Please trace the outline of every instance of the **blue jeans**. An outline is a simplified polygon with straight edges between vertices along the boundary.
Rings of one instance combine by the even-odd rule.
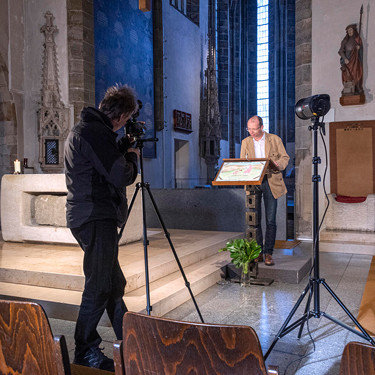
[[[276,226],[277,198],[276,200],[272,193],[266,176],[263,180],[262,184],[255,187],[258,195],[257,203],[258,221],[258,225],[254,227],[257,229],[257,242],[262,248],[262,254],[273,254],[273,249],[275,244],[277,227]],[[266,222],[265,239],[263,244],[263,236],[261,224],[262,217],[261,216],[262,212],[261,207],[262,196],[264,201],[265,207]]]

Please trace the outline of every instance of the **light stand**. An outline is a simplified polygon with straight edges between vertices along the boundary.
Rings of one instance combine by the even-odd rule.
[[[150,304],[149,270],[148,263],[148,248],[149,242],[147,236],[146,209],[144,192],[147,191],[164,232],[164,234],[167,239],[172,251],[181,273],[189,292],[202,323],[204,323],[204,321],[197,304],[181,264],[172,242],[169,234],[158,209],[150,189],[150,185],[148,182],[144,183],[143,160],[143,148],[145,142],[157,142],[158,138],[153,138],[143,139],[141,138],[137,140],[137,146],[140,151],[140,160],[141,182],[136,184],[136,186],[128,211],[128,217],[129,217],[138,192],[141,188],[143,225],[143,240],[144,250],[145,272],[146,296],[147,306],[146,308],[148,316],[152,310],[152,306]],[[119,241],[121,237],[126,224],[126,222],[122,227],[119,233],[118,239]]]
[[[304,324],[311,318],[317,318],[324,317],[339,325],[364,339],[368,340],[373,345],[375,345],[374,341],[327,284],[324,279],[319,277],[319,213],[318,206],[319,202],[318,185],[320,178],[318,174],[318,164],[322,161],[317,154],[318,145],[317,144],[317,133],[320,126],[324,133],[324,122],[319,123],[319,116],[312,117],[313,126],[309,126],[309,130],[313,130],[313,148],[314,152],[313,159],[313,174],[312,178],[313,186],[313,227],[314,277],[310,279],[308,284],[288,316],[265,355],[263,360],[266,360],[277,342],[281,338],[298,327],[300,327],[298,338],[301,337]],[[342,322],[321,311],[320,306],[320,297],[319,288],[320,284],[324,286],[334,299],[351,319],[361,332],[356,330]],[[303,316],[288,326],[290,321],[306,295],[309,295]],[[313,297],[314,299],[314,306],[310,312],[310,304]]]

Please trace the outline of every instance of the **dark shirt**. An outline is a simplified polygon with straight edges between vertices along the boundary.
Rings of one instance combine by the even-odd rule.
[[[67,227],[76,228],[90,221],[108,219],[116,220],[119,227],[126,222],[127,214],[126,186],[131,185],[137,177],[137,155],[132,152],[121,154],[116,140],[117,135],[113,130],[113,125],[107,116],[94,108],[88,107],[81,112],[81,120],[73,127],[68,136],[65,145],[65,172],[68,191],[67,200]]]

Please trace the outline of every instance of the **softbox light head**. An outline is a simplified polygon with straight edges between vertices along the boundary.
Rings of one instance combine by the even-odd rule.
[[[321,94],[319,95],[315,95],[304,99],[300,99],[295,106],[295,112],[297,116],[301,119],[306,120],[315,117],[325,116],[330,109],[330,96],[327,94]]]

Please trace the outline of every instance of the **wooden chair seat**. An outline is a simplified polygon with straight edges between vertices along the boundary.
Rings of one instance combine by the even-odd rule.
[[[245,326],[223,325],[184,322],[171,320],[129,312],[124,315],[123,326],[123,340],[115,342],[114,349],[115,371],[116,375],[139,375],[143,374],[164,375],[170,375],[174,374],[185,375],[220,374],[224,375],[251,374],[257,375],[278,374],[278,367],[269,366],[269,373],[266,369],[259,340],[254,330],[250,327]]]
[[[109,375],[113,373],[107,371],[99,370],[77,365],[70,365],[69,360],[68,352],[64,336],[53,336],[46,313],[38,303],[0,300],[0,374],[39,375]]]
[[[343,353],[340,365],[340,371],[339,375],[375,375],[375,347],[369,344],[365,343],[353,342],[349,342],[345,347]]]

